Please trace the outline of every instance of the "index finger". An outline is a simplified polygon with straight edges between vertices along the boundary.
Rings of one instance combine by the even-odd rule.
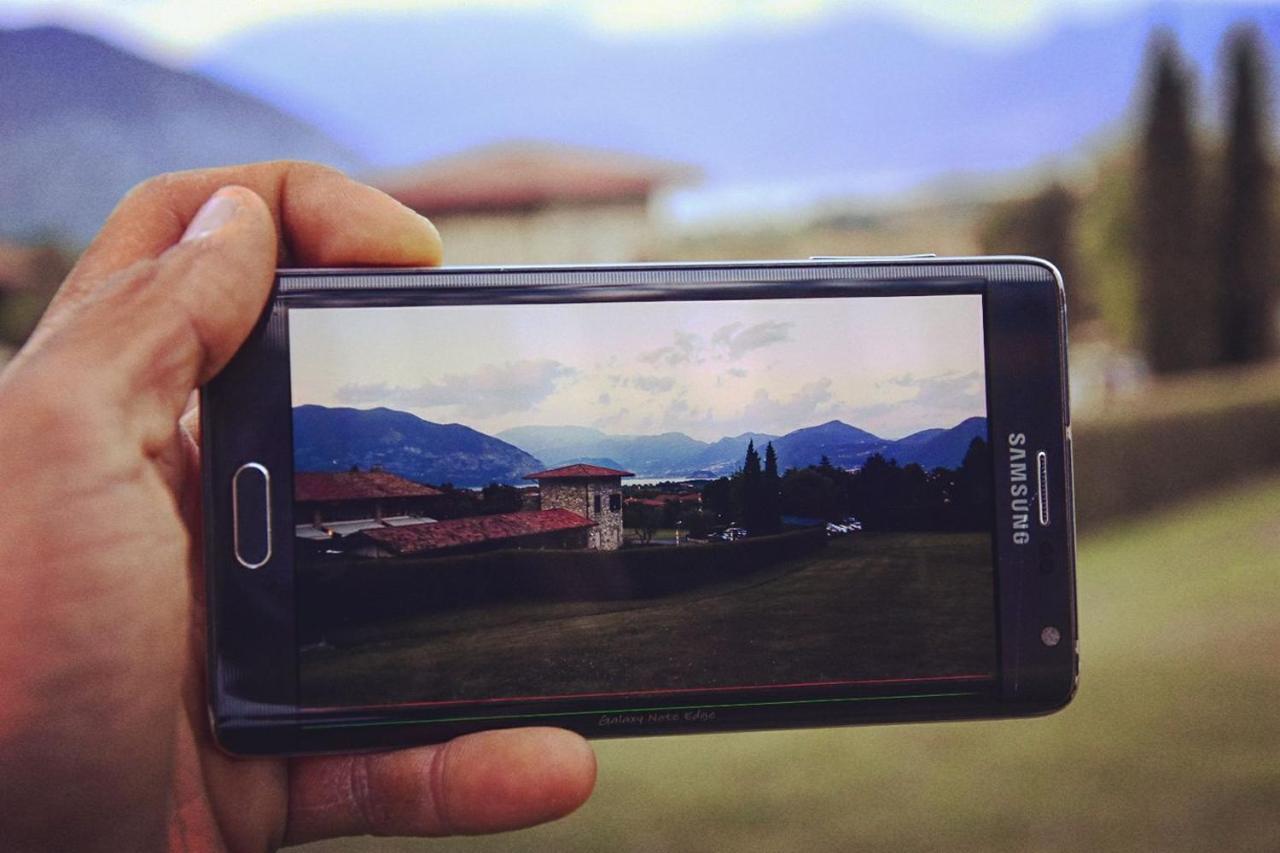
[[[280,234],[279,266],[435,266],[443,259],[440,237],[432,223],[379,190],[353,180],[334,169],[317,164],[293,161],[275,161],[159,175],[137,186],[122,199],[68,277],[50,307],[49,315],[80,299],[94,284],[138,261],[157,257],[178,241],[198,208],[218,189],[231,183],[249,188],[265,200]]]

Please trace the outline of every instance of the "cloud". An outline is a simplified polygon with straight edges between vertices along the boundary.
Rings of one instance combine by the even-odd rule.
[[[471,373],[446,375],[438,381],[429,381],[415,387],[388,386],[384,383],[352,384],[341,387],[335,395],[337,401],[344,404],[381,403],[395,407],[426,409],[451,408],[461,417],[482,418],[531,409],[554,392],[559,382],[576,377],[576,370],[550,358],[483,365]]]
[[[711,339],[714,346],[725,349],[731,359],[736,359],[749,352],[789,340],[791,340],[790,331],[794,324],[790,322],[765,321],[743,328],[740,322],[731,323],[716,330]]]
[[[600,405],[609,405],[611,402],[611,395],[607,392],[602,392],[597,399],[597,403]]]
[[[915,384],[916,392],[914,399],[920,405],[941,410],[962,409],[984,406],[983,384],[981,375],[977,371],[964,374],[953,372],[918,380]]]
[[[881,402],[852,409],[848,414],[859,425],[865,425],[875,431],[887,429],[890,433],[929,427],[948,427],[965,417],[986,411],[982,375],[978,372],[961,373],[952,371],[929,377],[918,378],[910,373],[888,379],[883,383],[902,389],[906,395],[897,400]]]
[[[733,367],[735,368],[730,368],[725,372],[737,378],[745,378],[749,373],[743,368]]]
[[[674,377],[662,377],[646,374],[630,376],[618,374],[611,374],[607,378],[613,388],[634,388],[644,392],[655,394],[671,390],[675,385],[676,381]]]
[[[623,407],[612,412],[593,421],[591,425],[597,429],[607,431],[625,422],[630,414],[630,409]]]
[[[644,352],[639,355],[640,361],[650,364],[657,364],[661,363],[674,366],[695,361],[696,356],[700,353],[702,346],[700,337],[693,333],[676,330],[673,334],[673,343],[669,345]]]
[[[672,377],[667,377],[645,376],[644,375],[632,377],[629,384],[633,387],[649,393],[654,394],[670,391],[675,386],[675,379]]]
[[[753,425],[749,428],[764,431],[790,431],[798,428],[815,425],[830,417],[836,407],[831,390],[832,379],[822,378],[802,386],[794,395],[786,399],[775,399],[764,389],[757,389],[740,417],[734,420]]]
[[[711,340],[713,345],[727,348],[735,332],[742,327],[742,322],[734,322],[717,329],[712,335]]]
[[[913,394],[904,400],[939,409],[966,408],[984,403],[982,377],[979,372],[959,373],[954,370],[934,376],[919,378],[909,373],[890,378],[886,382],[891,385],[912,390]]]

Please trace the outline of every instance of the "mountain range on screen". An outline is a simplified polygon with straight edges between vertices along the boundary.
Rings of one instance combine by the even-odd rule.
[[[748,442],[754,441],[760,452],[771,441],[778,455],[780,469],[818,464],[825,457],[836,467],[854,468],[876,453],[903,465],[916,463],[927,469],[958,466],[974,437],[987,437],[987,419],[975,416],[947,428],[930,428],[899,439],[887,439],[837,420],[777,435],[750,432],[705,443],[677,431],[653,435],[613,435],[591,428],[575,426],[531,426],[511,428],[492,436],[460,424],[439,424],[390,408],[360,409],[302,405],[294,408],[295,469],[306,471],[343,471],[355,466],[366,470],[376,466],[419,482],[474,487],[490,483],[529,484],[524,476],[539,469],[583,462],[628,470],[640,477],[681,479],[710,478],[732,474],[743,462]]]

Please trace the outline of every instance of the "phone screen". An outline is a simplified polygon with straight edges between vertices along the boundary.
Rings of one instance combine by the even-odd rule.
[[[739,699],[832,687],[847,695],[957,695],[991,691],[998,677],[992,492],[981,294],[294,309],[288,312],[292,406],[295,584],[300,704],[307,709],[408,704],[434,706],[616,697],[623,710],[631,698],[724,692]]]

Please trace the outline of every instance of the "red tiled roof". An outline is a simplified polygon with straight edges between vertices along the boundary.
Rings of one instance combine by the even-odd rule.
[[[415,482],[388,472],[374,471],[370,472],[338,472],[330,473],[308,472],[296,472],[294,479],[294,495],[296,501],[305,502],[363,500],[387,497],[428,497],[444,494],[441,490]]]
[[[612,477],[626,477],[635,476],[633,472],[582,463],[578,463],[536,472],[526,475],[524,479],[581,478]]]
[[[542,143],[512,142],[486,146],[435,160],[377,182],[379,186],[404,204],[427,215],[467,211],[526,209],[554,202],[608,201],[645,198],[659,187],[692,177],[693,171],[687,167],[630,154]]]
[[[595,522],[565,508],[470,517],[392,528],[369,529],[359,534],[400,555],[405,555],[445,548],[593,527]]]

